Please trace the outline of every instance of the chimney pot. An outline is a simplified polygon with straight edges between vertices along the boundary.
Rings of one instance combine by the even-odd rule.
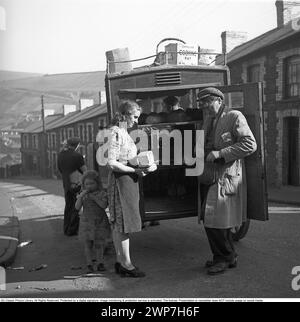
[[[300,1],[291,1],[277,0],[275,4],[276,5],[277,15],[277,27],[280,28],[292,20],[298,17],[300,17]]]

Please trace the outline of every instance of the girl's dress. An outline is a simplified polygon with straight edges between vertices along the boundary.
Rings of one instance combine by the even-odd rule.
[[[105,210],[108,204],[107,195],[105,191],[95,191],[97,192],[89,193],[83,198],[83,211],[80,217],[80,236],[82,240],[87,241],[92,241],[96,244],[110,237],[110,225]],[[89,196],[92,194],[97,199],[101,207]]]
[[[139,205],[139,187],[138,176],[134,173],[121,173],[110,170],[108,180],[108,191],[109,203],[110,221],[115,229],[123,233],[129,233],[141,231],[141,221]],[[129,161],[137,155],[137,148],[133,140],[125,129],[115,126],[111,127],[111,134],[110,143],[108,151],[108,161],[115,160],[127,165]]]

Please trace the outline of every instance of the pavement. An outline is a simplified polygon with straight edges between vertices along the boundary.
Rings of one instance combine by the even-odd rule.
[[[0,203],[1,207],[0,212],[0,266],[7,267],[12,265],[18,249],[18,244],[24,240],[18,239],[22,234],[24,238],[29,239],[32,233],[32,224],[25,226],[23,224],[24,232],[20,233],[20,227],[18,219],[18,214],[28,207],[27,211],[31,217],[25,220],[33,219],[37,222],[42,222],[41,213],[53,219],[51,225],[57,225],[56,221],[62,216],[61,211],[64,205],[63,192],[61,182],[57,180],[36,178],[20,178],[7,181],[0,182]],[[289,205],[296,205],[300,206],[300,187],[295,187],[287,186],[280,189],[276,188],[269,188],[268,192],[269,202]],[[28,203],[28,197],[33,197],[36,203],[34,207]],[[46,242],[44,232],[41,231],[39,238]],[[63,238],[58,231],[56,238]],[[69,239],[59,241],[66,244]],[[70,249],[74,246],[70,244]],[[78,260],[82,257],[78,255]],[[39,232],[39,229],[34,230]],[[66,255],[62,254],[63,258]]]

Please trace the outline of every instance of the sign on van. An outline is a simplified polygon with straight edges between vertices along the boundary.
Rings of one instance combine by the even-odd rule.
[[[190,65],[194,66],[198,65],[198,46],[196,45],[185,44],[179,43],[172,43],[165,46],[165,51],[167,52],[166,59],[166,64],[183,65]]]

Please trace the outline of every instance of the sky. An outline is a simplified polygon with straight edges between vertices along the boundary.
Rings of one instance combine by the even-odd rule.
[[[106,66],[105,52],[112,49],[128,47],[131,59],[139,58],[155,54],[156,45],[162,39],[168,37],[174,37],[182,39],[190,44],[195,44],[221,52],[221,32],[226,30],[247,31],[250,39],[276,27],[276,13],[275,0],[142,0],[0,0],[0,70],[5,70],[40,73],[61,73],[105,70]]]

